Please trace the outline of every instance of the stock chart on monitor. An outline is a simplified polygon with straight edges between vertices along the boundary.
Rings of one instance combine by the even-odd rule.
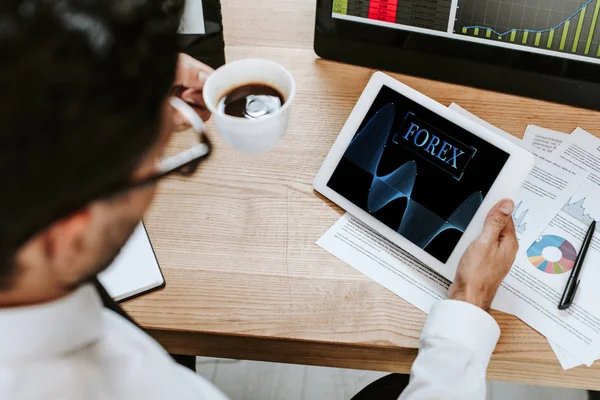
[[[600,0],[389,0],[333,0],[333,17],[363,23],[448,37],[454,39],[468,41],[596,63],[600,63]]]

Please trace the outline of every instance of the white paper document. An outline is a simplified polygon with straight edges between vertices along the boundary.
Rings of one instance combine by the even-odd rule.
[[[551,154],[568,136],[568,134],[553,130],[544,128],[534,125],[528,125],[522,140],[522,147],[537,155]]]
[[[577,130],[571,135],[529,124],[521,145],[537,156],[534,168],[521,189],[514,198],[516,204],[513,216],[520,246],[516,261],[511,273],[499,291],[493,307],[502,311],[516,315],[548,337],[550,344],[563,368],[567,369],[582,365],[580,354],[586,354],[589,358],[582,360],[589,365],[600,355],[598,350],[590,352],[588,345],[576,346],[579,342],[568,335],[560,334],[561,328],[557,328],[550,317],[557,310],[556,306],[564,288],[568,273],[563,273],[564,277],[560,281],[554,278],[555,290],[561,294],[548,303],[543,302],[547,316],[531,310],[541,311],[539,307],[529,303],[536,300],[536,296],[530,293],[536,290],[531,288],[539,286],[539,282],[530,279],[528,287],[513,283],[512,278],[519,273],[522,279],[529,277],[530,258],[526,253],[533,242],[538,242],[538,235],[552,222],[552,226],[556,225],[555,218],[566,204],[571,204],[573,195],[587,177],[600,183],[600,178],[594,179],[594,175],[587,174],[590,170],[600,177],[600,159],[599,140],[581,129]],[[450,108],[508,139],[509,134],[495,127],[456,105],[452,104]],[[572,318],[565,321],[559,320],[571,331],[579,329],[592,337],[596,335],[594,329],[590,331]],[[562,346],[552,340],[554,338],[559,340]],[[587,311],[583,311],[588,317],[592,314]],[[525,305],[524,296],[529,304]]]
[[[518,257],[528,250],[528,246],[536,240],[541,230],[545,228],[566,202],[569,195],[573,193],[581,184],[584,178],[583,174],[573,175],[570,171],[566,171],[558,165],[552,165],[548,159],[554,150],[564,142],[571,140],[571,135],[533,125],[528,126],[521,142],[508,133],[492,125],[454,103],[448,107],[509,140],[515,139],[517,144],[532,152],[537,157],[535,166],[528,179],[515,197],[516,204],[513,216],[520,246]],[[584,364],[553,341],[547,340],[564,370]],[[512,295],[501,288],[493,305],[494,308],[513,314],[518,312],[514,310],[519,305],[512,301]],[[528,207],[528,204],[535,204],[535,207]]]
[[[549,340],[549,343],[563,369],[566,370],[574,368],[579,366],[584,365],[582,362],[555,343]]]
[[[597,235],[593,241],[581,274],[581,282],[573,306],[566,311],[558,311],[557,305],[588,226],[593,219],[600,219],[600,140],[578,128],[548,157],[550,161],[575,177],[583,174],[588,177],[579,189],[567,200],[561,210],[554,218],[541,237],[528,251],[524,256],[518,259],[503,285],[513,296],[499,296],[499,308],[509,310],[573,356],[590,366],[600,355],[600,298],[597,288],[600,283],[600,271],[588,266],[600,264],[600,239]]]
[[[597,289],[600,278],[600,270],[588,267],[600,264],[600,236],[594,238],[586,259],[586,267],[582,269],[578,291],[573,305],[567,311],[559,311],[557,306],[581,245],[591,218],[600,218],[600,187],[588,181],[560,211],[545,230],[539,240],[530,247],[526,254],[517,259],[508,276],[503,283],[500,295],[494,305],[501,309],[507,309],[588,366],[597,359],[600,334],[600,295]],[[504,295],[503,290],[509,292],[509,296]]]
[[[316,242],[322,248],[353,267],[374,281],[378,283],[423,311],[428,313],[434,303],[446,297],[450,282],[397,246],[377,233],[354,217],[347,213],[343,216]]]
[[[578,168],[572,170],[564,170],[564,164],[549,165],[553,150],[564,143],[563,149],[556,153],[566,152],[571,139],[570,135],[533,125],[529,125],[523,139],[519,144],[537,156],[536,163],[528,179],[515,197],[516,205],[513,214],[516,229],[520,244],[519,260],[528,249],[529,245],[535,241],[541,232],[559,212],[569,198],[582,183],[587,175]],[[512,295],[502,287],[492,307],[514,315],[519,313],[519,304],[515,303]],[[548,341],[564,369],[569,369],[583,364],[580,360],[551,340]],[[450,107],[473,121],[482,125],[508,139],[509,134],[484,121],[453,103]],[[580,133],[591,144],[595,139]],[[533,208],[527,205],[534,204]]]
[[[515,207],[513,214],[517,236],[520,245],[519,255],[523,254],[538,237],[542,231],[550,222],[572,195],[581,185],[587,174],[581,173],[574,175],[542,159],[536,159],[535,166],[521,188],[514,197]]]
[[[577,128],[574,132],[569,135],[569,139],[559,145],[549,158],[553,163],[570,172],[576,175],[581,169],[590,173],[588,179],[600,185],[600,140],[581,128]]]

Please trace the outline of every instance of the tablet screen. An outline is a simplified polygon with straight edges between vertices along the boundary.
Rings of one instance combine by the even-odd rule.
[[[509,158],[509,154],[388,87],[383,86],[327,184],[332,189],[443,263],[447,262],[455,247]]]

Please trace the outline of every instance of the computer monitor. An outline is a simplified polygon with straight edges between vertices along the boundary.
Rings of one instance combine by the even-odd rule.
[[[511,93],[600,110],[600,0],[318,0],[315,40],[315,50],[320,56],[346,62]]]
[[[179,31],[179,40],[182,50],[214,68],[217,68],[225,64],[223,29],[220,0],[186,0],[185,6]]]

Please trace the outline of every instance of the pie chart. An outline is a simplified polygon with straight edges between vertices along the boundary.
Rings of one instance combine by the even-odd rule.
[[[577,254],[575,248],[570,242],[563,238],[555,235],[543,235],[540,240],[534,242],[532,246],[528,249],[527,254],[529,260],[534,267],[543,272],[550,274],[562,274],[569,271],[573,268]]]

